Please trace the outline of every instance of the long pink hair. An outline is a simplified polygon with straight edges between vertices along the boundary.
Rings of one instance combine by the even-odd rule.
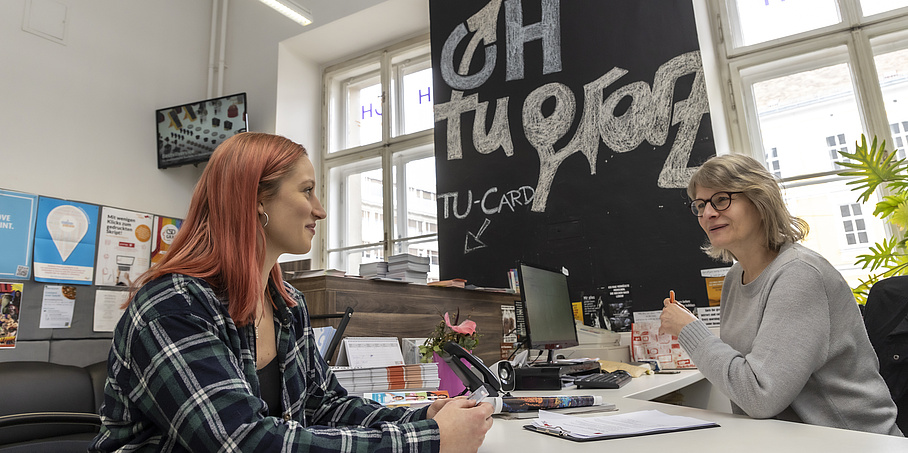
[[[167,253],[162,260],[140,277],[135,285],[134,292],[144,284],[167,274],[175,273],[204,279],[219,292],[228,296],[228,313],[238,326],[244,326],[253,319],[257,301],[263,296],[259,275],[265,258],[265,235],[257,210],[258,203],[271,197],[276,193],[281,179],[289,173],[300,158],[307,155],[305,148],[281,136],[261,133],[240,133],[226,140],[213,153],[194,191],[187,216]],[[286,291],[279,266],[275,264],[270,274],[287,306],[294,306],[295,302]]]

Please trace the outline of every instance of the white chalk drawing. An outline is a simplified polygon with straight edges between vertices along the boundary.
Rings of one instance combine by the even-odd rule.
[[[492,222],[487,218],[485,218],[482,225],[477,233],[467,232],[465,240],[464,255],[474,251],[488,246],[482,241],[479,238],[489,226]]]
[[[484,214],[488,216],[506,212],[516,212],[520,206],[529,206],[533,202],[536,190],[530,186],[523,186],[499,194],[499,187],[493,187],[486,190],[481,199],[474,200],[472,190],[466,190],[466,202],[462,209],[459,205],[460,195],[456,192],[450,192],[436,195],[443,208],[443,219],[448,219],[452,215],[459,220],[468,217],[474,205],[478,205]]]
[[[577,130],[566,145],[557,151],[554,146],[572,127],[577,111],[577,101],[570,87],[558,82],[547,83],[531,92],[521,105],[521,120],[525,136],[538,154],[540,166],[531,208],[533,212],[545,212],[551,187],[562,161],[579,152],[588,160],[591,175],[596,174],[600,141],[614,153],[625,153],[639,148],[644,141],[654,146],[666,145],[670,126],[679,125],[670,150],[656,183],[659,188],[684,188],[696,167],[688,167],[690,156],[703,116],[709,113],[700,51],[692,51],[672,58],[657,69],[651,86],[645,81],[632,81],[616,88],[606,97],[604,91],[627,74],[627,70],[617,66],[583,87],[583,107]],[[497,22],[503,0],[492,0],[478,12],[452,30],[442,49],[440,65],[443,80],[453,89],[450,101],[434,105],[435,122],[446,130],[447,160],[462,159],[461,115],[474,112],[472,141],[477,152],[485,155],[500,149],[510,158],[515,154],[508,116],[509,96],[496,99],[492,125],[485,127],[489,101],[479,102],[477,93],[464,95],[464,91],[478,88],[489,79],[497,63],[498,47],[496,43]],[[542,40],[543,74],[561,72],[560,5],[559,0],[541,0],[542,17],[539,22],[527,25],[523,23],[522,0],[504,0],[506,81],[524,78],[524,59],[525,43]],[[458,193],[440,195],[446,219],[451,206],[455,218],[462,219],[468,216],[473,203],[472,191],[467,191],[465,212],[458,212]],[[678,78],[693,74],[693,80],[689,96],[672,104]],[[467,74],[480,42],[484,44],[485,63],[477,73]],[[473,32],[459,65],[455,71],[455,49]],[[616,107],[626,99],[630,99],[630,106],[620,115],[615,114]],[[555,108],[546,115],[541,107],[552,98]]]

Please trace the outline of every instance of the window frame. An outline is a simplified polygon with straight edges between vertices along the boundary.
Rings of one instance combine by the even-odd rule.
[[[327,268],[333,253],[350,253],[380,247],[385,258],[392,255],[399,244],[427,242],[437,239],[438,233],[408,237],[406,223],[406,181],[404,171],[393,172],[395,168],[403,168],[409,161],[434,156],[434,128],[403,134],[405,112],[392,104],[403,105],[403,91],[393,85],[401,83],[408,68],[431,67],[429,34],[424,34],[324,68],[322,76],[324,85],[322,115],[324,140],[321,152],[322,192],[326,194],[324,202],[329,211],[341,213],[326,218],[326,233],[319,240],[321,267]],[[378,242],[348,244],[344,239],[332,246],[335,235],[346,232],[349,220],[345,214],[348,203],[344,188],[346,176],[353,173],[376,169],[376,161],[382,170],[382,240]],[[382,138],[377,142],[343,148],[347,124],[347,96],[341,95],[344,82],[374,76],[377,67],[381,86]],[[398,228],[403,237],[394,237],[395,222],[403,222],[403,228]],[[386,111],[393,113],[385,118]],[[395,189],[402,194],[396,197]]]

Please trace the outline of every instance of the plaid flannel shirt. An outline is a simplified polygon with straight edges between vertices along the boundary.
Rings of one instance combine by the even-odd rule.
[[[387,409],[369,400],[348,396],[317,351],[303,295],[287,283],[283,283],[299,305],[290,309],[287,323],[276,309],[274,319],[277,336],[277,357],[282,376],[282,417],[268,417],[265,402],[259,398],[259,383],[256,373],[255,335],[250,325],[239,329],[228,315],[227,304],[205,281],[173,273],[146,284],[137,294],[118,324],[108,361],[108,377],[101,414],[103,426],[89,451],[238,452],[264,451],[299,452],[438,452],[440,436],[435,420],[425,420],[426,410]]]

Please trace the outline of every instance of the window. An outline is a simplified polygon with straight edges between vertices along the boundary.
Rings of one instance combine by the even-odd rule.
[[[721,85],[733,151],[763,158],[768,169],[781,179],[790,211],[809,222],[811,229],[805,245],[824,255],[853,285],[867,273],[853,264],[857,255],[867,253],[869,246],[886,238],[886,226],[872,215],[876,200],[863,204],[856,202],[857,195],[837,173],[842,168],[840,151],[852,151],[861,134],[887,141],[887,149],[904,154],[908,134],[908,31],[908,0],[705,0],[712,14],[719,64],[726,67],[718,72],[728,74],[729,80]]]
[[[389,255],[404,253],[433,257],[429,279],[438,279],[438,259],[434,151],[432,131],[434,124],[432,80],[428,37],[422,37],[365,55],[327,69],[325,73],[327,130],[324,160],[327,189],[326,205],[330,206],[331,214],[328,218],[326,266],[358,275],[361,263],[386,260]]]
[[[862,214],[862,208],[860,204],[854,203],[855,204],[844,205],[840,206],[842,216],[846,242],[848,246],[853,246],[859,244],[866,244],[869,242],[864,220]]]

